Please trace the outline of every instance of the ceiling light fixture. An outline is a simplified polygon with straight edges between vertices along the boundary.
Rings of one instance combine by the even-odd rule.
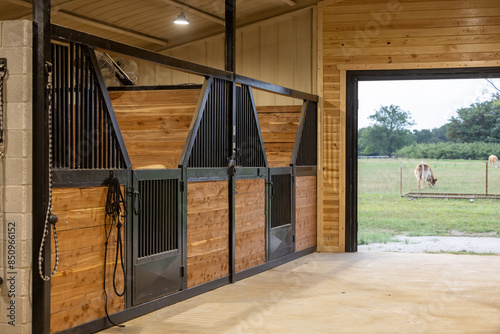
[[[190,23],[188,19],[185,16],[185,15],[181,9],[181,12],[177,18],[173,20],[174,25],[175,24],[184,25],[188,25]]]

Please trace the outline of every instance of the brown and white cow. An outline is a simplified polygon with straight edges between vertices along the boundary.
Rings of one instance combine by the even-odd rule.
[[[498,165],[498,160],[497,156],[493,155],[490,155],[489,158],[489,165],[493,165],[496,169]]]
[[[422,188],[425,188],[425,183],[427,182],[432,189],[437,180],[433,177],[433,173],[431,167],[427,164],[423,162],[422,162],[416,166],[414,170],[414,174],[417,179],[417,187],[420,188],[420,184],[422,181]]]

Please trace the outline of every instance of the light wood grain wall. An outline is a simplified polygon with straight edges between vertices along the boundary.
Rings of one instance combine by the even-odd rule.
[[[265,203],[265,179],[243,179],[236,181],[235,210],[235,271],[239,272],[265,263],[266,248],[265,239],[265,224],[266,220]]]
[[[326,0],[318,4],[318,38],[320,42],[318,52],[319,83],[318,91],[323,99],[320,157],[322,173],[319,178],[321,193],[318,243],[318,248],[323,251],[345,251],[345,131],[346,123],[345,76],[347,70],[442,68],[500,66],[500,0],[461,1],[457,0]]]
[[[289,167],[290,165],[296,133],[300,119],[300,115],[302,106],[292,106],[262,106],[257,108],[258,119],[263,140],[269,167]]]
[[[125,144],[134,169],[177,168],[180,163],[180,159],[195,111],[201,89],[178,89],[176,90],[155,90],[111,91],[110,96]]]
[[[229,275],[229,236],[228,185],[228,181],[211,181],[209,182],[189,182],[187,188],[188,193],[187,214],[187,283],[189,288]]]
[[[317,245],[317,180],[316,176],[301,176],[296,178],[296,244],[295,248],[297,252]]]
[[[317,84],[316,73],[316,7],[311,7],[288,14],[237,29],[236,38],[236,73],[305,92],[315,93]],[[224,70],[224,34],[216,36],[191,43],[166,51],[167,55]],[[165,85],[187,83],[203,84],[203,77],[188,74],[145,62],[139,62],[139,85]],[[254,91],[254,95],[257,105],[279,105],[302,104],[301,100],[287,98],[278,95]]]
[[[93,188],[62,188],[53,190],[53,211],[58,217],[57,231],[60,261],[58,270],[51,280],[51,310],[50,325],[51,333],[58,332],[105,316],[104,305],[103,278],[104,256],[106,236],[104,224],[107,187],[97,187]],[[116,248],[116,229],[114,229],[109,241],[106,275],[106,283],[108,295],[108,310],[110,315],[124,309],[124,298],[116,296],[113,287],[113,271]],[[119,269],[116,276],[118,290],[122,291],[124,283],[124,278]],[[52,263],[55,264],[55,249],[52,245]]]

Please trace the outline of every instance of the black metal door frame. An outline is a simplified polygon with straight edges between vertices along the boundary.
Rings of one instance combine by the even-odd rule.
[[[346,196],[345,200],[346,204],[345,237],[345,252],[357,252],[357,233],[358,229],[357,212],[357,197],[358,193],[357,184],[358,171],[357,158],[358,154],[357,150],[358,144],[358,81],[406,80],[418,80],[461,79],[500,78],[500,67],[486,67],[482,68],[449,68],[398,70],[370,70],[346,71],[346,183]]]
[[[132,180],[133,187],[131,203],[132,223],[129,228],[132,244],[132,273],[130,290],[131,294],[131,304],[135,305],[181,290],[185,287],[184,260],[185,256],[184,249],[183,224],[184,218],[182,169],[172,169],[170,170],[134,170]],[[150,189],[148,194],[141,192],[140,181],[167,181],[176,180],[168,186],[160,189],[165,193],[160,194],[152,193],[156,188]],[[139,237],[141,233],[139,223],[143,213],[147,214],[147,218],[151,225],[148,229],[142,230],[142,234],[150,232],[142,242],[143,247],[139,250],[141,243]],[[168,232],[161,223],[168,220],[174,220],[173,230],[168,237]],[[154,210],[142,211],[146,201],[154,206]],[[157,232],[163,233],[168,240],[155,239]],[[170,195],[174,194],[175,198],[168,198],[170,190]],[[145,247],[149,250],[140,250]]]

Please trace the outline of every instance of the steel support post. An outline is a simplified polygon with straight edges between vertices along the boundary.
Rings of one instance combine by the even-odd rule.
[[[47,106],[48,100],[46,94],[47,78],[45,68],[45,63],[51,60],[50,0],[33,0],[33,7],[33,127],[33,206],[33,244],[32,251],[33,257],[32,284],[32,333],[46,334],[50,332],[50,281],[45,281],[40,277],[38,265],[39,249],[44,229],[45,216],[49,198],[48,174],[49,170],[48,142],[49,142]],[[50,273],[51,258],[50,236],[46,241],[46,245],[42,255],[44,259],[43,263],[45,272]]]

